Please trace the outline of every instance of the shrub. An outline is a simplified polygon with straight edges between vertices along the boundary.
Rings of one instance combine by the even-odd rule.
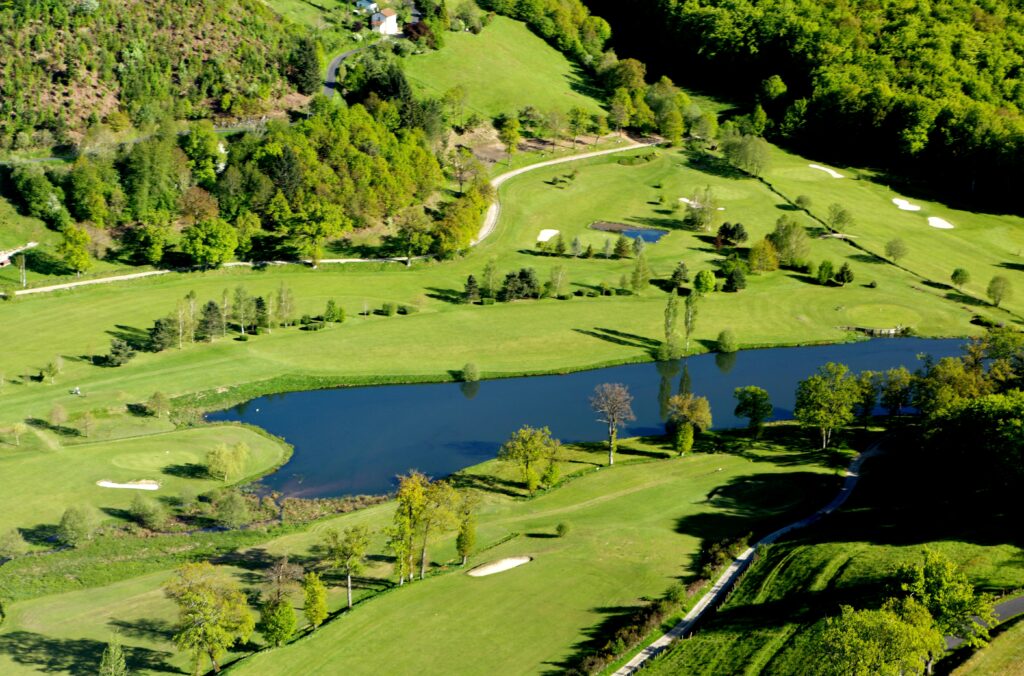
[[[615,290],[615,294],[621,296],[626,296],[631,295],[632,292],[628,289],[624,288],[618,288]]]
[[[97,527],[96,516],[89,507],[70,506],[66,509],[58,526],[57,535],[60,542],[71,547],[76,547],[92,538]]]
[[[417,313],[419,311],[418,307],[411,305],[401,305],[399,309],[399,314],[405,315],[409,315]]]
[[[726,353],[731,353],[737,351],[737,346],[735,337],[733,333],[730,329],[726,329],[721,331],[717,339],[717,348],[719,352]]]
[[[556,527],[556,533],[559,538],[564,537],[569,533],[571,529],[569,524],[565,522],[559,522]]]
[[[392,317],[396,315],[398,310],[397,304],[389,302],[383,304],[382,309],[382,313],[389,317]]]
[[[589,290],[586,292],[586,296],[591,298],[595,298],[600,296],[601,295],[599,291],[595,290]]]
[[[463,382],[477,382],[479,379],[479,370],[475,363],[470,362],[470,363],[465,364],[461,371],[461,377]]]
[[[867,284],[868,289],[869,288],[874,289],[878,287],[877,281],[873,280]]]
[[[488,297],[486,297],[481,299],[480,303],[485,306],[494,305],[496,301],[494,298]]]
[[[163,528],[166,523],[167,515],[162,505],[153,499],[138,494],[134,497],[129,509],[129,513],[133,520],[148,529],[153,530],[159,530]]]

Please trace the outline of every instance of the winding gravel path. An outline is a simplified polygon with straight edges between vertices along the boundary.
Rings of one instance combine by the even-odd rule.
[[[600,156],[629,151],[654,145],[650,142],[640,143],[635,142],[626,146],[558,158],[530,165],[506,172],[491,180],[491,185],[497,190],[502,184],[515,177],[534,170],[560,164],[578,161]],[[168,274],[172,271],[165,270],[154,270],[64,283],[47,286],[16,290],[15,295],[23,295],[44,293],[92,285],[123,281]],[[500,200],[496,193],[495,199],[487,211],[483,224],[476,238],[470,243],[473,247],[492,234],[495,229],[500,216]],[[319,264],[390,263],[409,263],[406,257],[392,257],[390,258],[356,258],[322,259]],[[262,261],[257,263],[243,262],[224,263],[223,267],[250,267],[254,265],[278,265],[311,264],[307,259],[300,261]],[[428,258],[425,256],[412,258],[418,260]]]

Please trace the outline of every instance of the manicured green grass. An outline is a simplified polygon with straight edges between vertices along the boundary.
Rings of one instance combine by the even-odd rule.
[[[813,161],[776,150],[772,154],[770,167],[764,178],[791,197],[806,195],[812,199],[811,212],[827,220],[828,206],[833,203],[843,204],[853,215],[857,224],[848,231],[863,248],[884,257],[886,243],[899,237],[907,244],[908,254],[898,263],[932,281],[951,285],[950,276],[955,267],[964,267],[971,273],[972,281],[964,289],[965,295],[952,288],[942,290],[953,300],[1004,321],[1002,313],[987,308],[985,292],[989,280],[995,275],[1002,275],[1011,280],[1016,292],[1004,305],[1019,316],[1024,313],[1024,220],[1016,216],[976,213],[951,208],[936,202],[897,192],[875,180],[870,173],[838,168],[845,178],[836,180],[823,172],[807,167]],[[915,212],[899,210],[892,202],[892,198],[905,198],[922,209]],[[953,230],[935,229],[927,223],[930,216],[943,218],[955,226]],[[984,301],[980,307],[976,299]]]
[[[1,370],[9,380],[37,372],[57,354],[65,355],[65,372],[55,384],[7,384],[0,388],[0,417],[6,420],[45,415],[56,401],[73,411],[142,401],[158,389],[174,395],[260,381],[280,375],[319,377],[331,382],[360,381],[385,376],[395,379],[442,379],[472,359],[487,376],[572,369],[649,359],[652,342],[661,339],[666,294],[653,286],[636,296],[530,301],[484,307],[453,303],[469,274],[479,275],[488,259],[495,258],[501,272],[533,266],[543,282],[555,265],[566,265],[574,289],[589,289],[604,281],[615,287],[633,268],[633,260],[578,259],[537,256],[534,243],[542,228],[556,228],[601,250],[608,235],[587,228],[595,220],[678,226],[682,213],[670,210],[672,202],[710,184],[725,207],[723,218],[742,221],[755,239],[771,229],[783,201],[757,180],[719,177],[690,165],[684,153],[668,150],[646,165],[622,166],[614,155],[538,170],[512,180],[502,187],[502,217],[496,232],[461,260],[412,266],[324,266],[319,270],[275,267],[260,271],[234,269],[159,277],[24,298],[3,307]],[[861,262],[857,251],[837,240],[814,240],[813,257],[852,262],[858,279],[846,288],[822,288],[800,275],[783,271],[749,278],[749,288],[738,294],[715,293],[702,301],[695,346],[710,345],[722,328],[732,328],[742,346],[849,340],[842,326],[867,323],[873,314],[878,324],[902,323],[927,336],[963,335],[976,330],[968,324],[972,314],[894,266]],[[118,369],[100,368],[74,356],[106,353],[112,332],[138,335],[193,289],[202,303],[242,284],[253,294],[271,294],[284,281],[296,292],[299,313],[317,314],[334,297],[348,312],[348,322],[315,333],[286,328],[245,342],[221,340],[155,355],[145,353]],[[647,250],[654,274],[666,279],[679,260],[686,260],[692,272],[714,266],[720,257],[705,234],[676,230]],[[422,310],[411,316],[359,318],[364,307],[377,308],[385,301],[417,305]],[[635,335],[636,341],[604,340],[605,329]],[[549,184],[578,166],[579,176],[569,184]],[[67,387],[79,385],[88,398],[66,396]]]
[[[1024,620],[1018,619],[1007,629],[993,640],[991,644],[973,656],[959,668],[952,672],[958,676],[968,676],[972,675],[985,676],[996,674],[1004,676],[1019,676],[1024,673]]]
[[[512,114],[529,105],[543,112],[558,110],[564,113],[575,106],[596,113],[601,109],[586,92],[588,85],[580,69],[554,50],[520,22],[499,16],[477,36],[470,33],[444,33],[444,49],[410,57],[406,64],[406,74],[420,96],[438,97],[458,84],[467,90],[466,112],[489,118],[501,114]]]
[[[478,542],[482,549],[517,532],[519,536],[471,558],[470,566],[513,555],[533,555],[536,560],[519,569],[487,578],[468,578],[458,569],[370,599],[293,646],[261,655],[239,666],[254,673],[280,673],[300,664],[312,671],[323,668],[356,673],[397,673],[408,671],[416,659],[429,672],[534,673],[571,656],[591,627],[640,603],[642,597],[660,594],[676,578],[690,574],[693,557],[703,540],[761,531],[819,506],[835,491],[839,479],[819,454],[790,450],[769,442],[747,447],[742,455],[697,455],[680,459],[643,461],[643,454],[663,454],[663,448],[638,441],[627,441],[618,465],[590,472],[532,500],[487,492],[479,513]],[[158,592],[166,573],[157,573],[96,588],[12,604],[0,633],[0,671],[16,673],[39,667],[53,650],[22,650],[20,646],[79,646],[88,651],[119,627],[122,641],[140,655],[184,668],[185,660],[168,643],[167,623],[173,621],[173,608]],[[229,568],[247,586],[253,585],[260,567],[273,556],[287,555],[310,566],[311,549],[325,528],[365,524],[376,531],[370,554],[384,551],[379,529],[391,521],[392,504],[385,504],[319,523],[308,531],[285,535],[240,553],[244,568]],[[378,559],[371,564],[358,596],[387,587],[391,564]],[[565,468],[603,462],[602,448],[567,449]],[[431,559],[439,563],[454,560],[453,534],[447,534],[431,546]],[[470,474],[496,477],[500,486],[513,479],[509,469],[493,461],[472,469]],[[359,647],[379,644],[381,626],[400,650],[364,650]],[[559,521],[572,525],[566,538],[551,537]],[[516,641],[508,641],[508,627],[516,627]],[[52,671],[74,671],[63,664]],[[336,592],[331,607],[341,604]],[[487,651],[470,649],[485,644]]]
[[[283,444],[244,427],[231,425],[212,425],[124,439],[59,445],[59,436],[46,431],[41,432],[50,445],[17,447],[5,446],[0,451],[0,473],[4,478],[4,490],[0,492],[0,528],[20,527],[25,528],[57,522],[65,508],[71,505],[90,505],[99,510],[125,510],[138,493],[157,498],[176,496],[186,487],[200,494],[223,483],[203,477],[188,478],[204,464],[206,452],[220,443],[246,442],[251,452],[244,474],[235,479],[257,475],[274,467],[287,457],[287,449]],[[120,483],[145,479],[157,480],[162,485],[158,491],[141,491],[99,487],[95,482],[105,480]]]

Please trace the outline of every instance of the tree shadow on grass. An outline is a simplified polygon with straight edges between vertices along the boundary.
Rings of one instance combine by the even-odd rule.
[[[852,261],[868,264],[884,264],[886,263],[885,259],[879,257],[874,255],[862,253],[857,253],[849,256]]]
[[[207,467],[196,463],[184,463],[165,466],[161,470],[162,473],[170,476],[187,479],[208,479],[212,478]]]
[[[634,613],[639,610],[640,606],[605,606],[592,609],[595,613],[599,613],[604,617],[599,622],[584,631],[586,638],[572,646],[574,653],[561,662],[546,662],[543,664],[553,667],[542,672],[546,676],[562,675],[578,666],[586,656],[598,653],[604,649],[617,630],[628,625]]]
[[[75,437],[82,436],[81,431],[77,429],[63,425],[54,425],[44,420],[37,418],[30,418],[25,421],[29,426],[39,429],[51,431],[62,436]]]
[[[13,662],[43,673],[55,673],[84,674],[95,673],[107,644],[91,639],[60,639],[25,631],[15,631],[0,635],[0,654],[8,655]],[[124,646],[127,668],[132,672],[150,671],[172,673],[180,673],[178,669],[167,663],[170,652],[130,646]]]
[[[945,294],[945,298],[960,304],[976,307],[991,307],[989,303],[985,301],[963,293],[958,291],[953,291],[951,290]]]
[[[504,479],[490,475],[484,475],[465,472],[459,472],[450,476],[448,480],[455,489],[474,489],[516,498],[525,497],[526,493],[522,483]]]
[[[153,618],[141,618],[133,621],[114,619],[108,620],[108,625],[112,627],[115,632],[123,636],[151,641],[171,642],[175,633],[173,624],[164,620]]]
[[[426,287],[427,297],[430,298],[453,304],[464,304],[465,298],[462,292],[456,289],[445,289],[434,287]]]
[[[596,327],[592,330],[582,329],[573,329],[575,332],[619,345],[645,349],[655,354],[660,345],[660,341],[651,339],[643,336],[606,328]]]
[[[53,546],[58,543],[57,536],[57,524],[39,524],[31,527],[18,529],[23,538],[27,543],[38,546]]]
[[[1024,272],[1024,263],[1020,263],[1007,261],[1005,261],[998,264],[998,266],[1002,268],[1019,272]]]
[[[26,268],[33,272],[44,275],[69,275],[73,272],[61,259],[49,251],[37,249],[33,249],[25,253],[26,259]]]
[[[116,325],[115,330],[109,330],[105,332],[113,338],[117,338],[122,340],[129,344],[132,348],[138,351],[146,351],[150,346],[150,337],[147,331],[139,328],[125,325]]]

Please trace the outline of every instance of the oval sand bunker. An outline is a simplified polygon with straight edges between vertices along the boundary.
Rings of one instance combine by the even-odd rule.
[[[928,223],[931,227],[939,229],[954,229],[954,225],[941,218],[937,217],[928,217]]]
[[[478,566],[468,572],[468,575],[474,577],[481,577],[491,575],[509,570],[525,564],[531,561],[533,557],[523,556],[507,558]]]
[[[142,480],[124,483],[119,483],[103,480],[95,482],[97,486],[108,488],[121,489],[148,490],[158,490],[160,486],[158,482],[153,480]]]

